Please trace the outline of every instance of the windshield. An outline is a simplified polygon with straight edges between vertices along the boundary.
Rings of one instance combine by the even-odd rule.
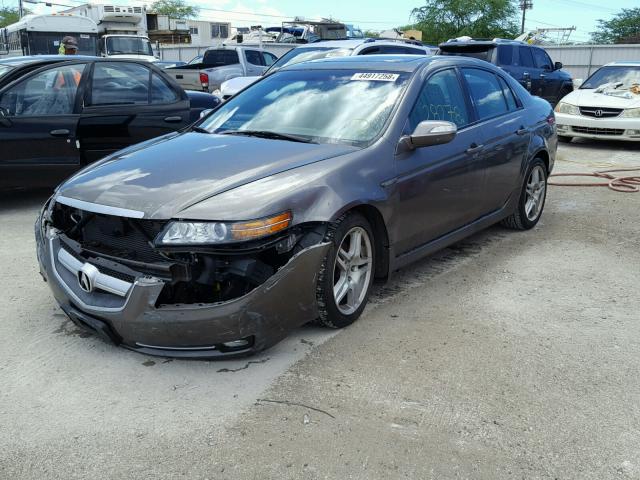
[[[322,58],[348,56],[352,53],[352,49],[331,47],[306,47],[304,48],[294,48],[279,58],[267,71],[269,73],[275,72],[285,66],[289,65]]]
[[[6,65],[0,65],[0,77],[4,76],[7,73],[13,69],[14,68]]]
[[[316,70],[312,71],[292,71],[278,72],[257,83],[230,100],[198,126],[212,133],[252,131],[268,132],[294,136],[318,143],[339,143],[360,146],[365,146],[378,137],[390,116],[409,78],[408,73],[368,72],[349,70]]]
[[[145,38],[135,37],[107,37],[106,42],[106,47],[107,55],[144,55],[153,56],[153,52],[149,40]]]
[[[619,90],[627,90],[635,84],[640,85],[640,66],[635,67],[631,66],[609,66],[607,67],[603,67],[598,70],[590,77],[586,80],[580,88],[583,89],[594,89],[602,85],[609,83],[614,83],[623,82],[622,86],[618,87]]]
[[[33,32],[28,32],[29,55],[57,55],[60,51],[60,46],[63,38],[67,36],[73,37],[76,41],[78,45],[77,55],[90,55],[92,56],[97,54],[97,46],[96,48],[97,36],[94,34],[80,34],[71,32],[67,33]]]

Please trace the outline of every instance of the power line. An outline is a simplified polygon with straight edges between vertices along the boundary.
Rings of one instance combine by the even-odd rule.
[[[597,9],[610,12],[617,12],[620,10],[613,8],[582,1],[578,0],[554,0],[554,2],[558,1],[563,2],[570,4]]]

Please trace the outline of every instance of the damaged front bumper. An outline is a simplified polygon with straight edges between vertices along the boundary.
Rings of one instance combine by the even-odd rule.
[[[213,303],[158,305],[157,300],[164,286],[163,279],[141,274],[131,283],[116,278],[88,263],[79,261],[61,247],[61,232],[50,226],[43,226],[40,218],[35,227],[39,262],[42,275],[48,282],[57,302],[73,322],[118,345],[147,354],[176,357],[199,358],[229,357],[251,354],[269,347],[285,337],[292,329],[316,318],[318,314],[315,289],[318,272],[329,247],[330,243],[318,243],[302,250],[262,284],[243,296],[228,301]]]

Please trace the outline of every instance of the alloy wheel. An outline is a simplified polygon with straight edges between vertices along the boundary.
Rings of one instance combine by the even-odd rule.
[[[366,296],[372,272],[373,261],[371,240],[366,230],[360,227],[354,227],[347,232],[338,248],[334,264],[333,285],[333,293],[336,306],[342,314],[349,315],[353,313],[360,307]]]
[[[544,204],[546,188],[546,176],[544,170],[540,165],[536,165],[531,172],[526,187],[525,213],[529,221],[535,221],[541,213]]]

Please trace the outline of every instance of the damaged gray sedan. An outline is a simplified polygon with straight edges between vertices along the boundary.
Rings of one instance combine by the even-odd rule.
[[[553,112],[548,102],[532,97],[512,77],[484,62],[462,57],[371,56],[329,59],[295,65],[260,80],[188,129],[128,148],[84,169],[61,185],[43,208],[35,226],[40,269],[61,308],[74,322],[119,345],[149,354],[188,357],[219,357],[245,355],[267,348],[285,337],[290,330],[311,320],[332,328],[346,327],[362,315],[374,278],[387,278],[392,271],[499,221],[514,229],[529,229],[537,224],[544,206],[547,177],[553,166],[557,141]]]

